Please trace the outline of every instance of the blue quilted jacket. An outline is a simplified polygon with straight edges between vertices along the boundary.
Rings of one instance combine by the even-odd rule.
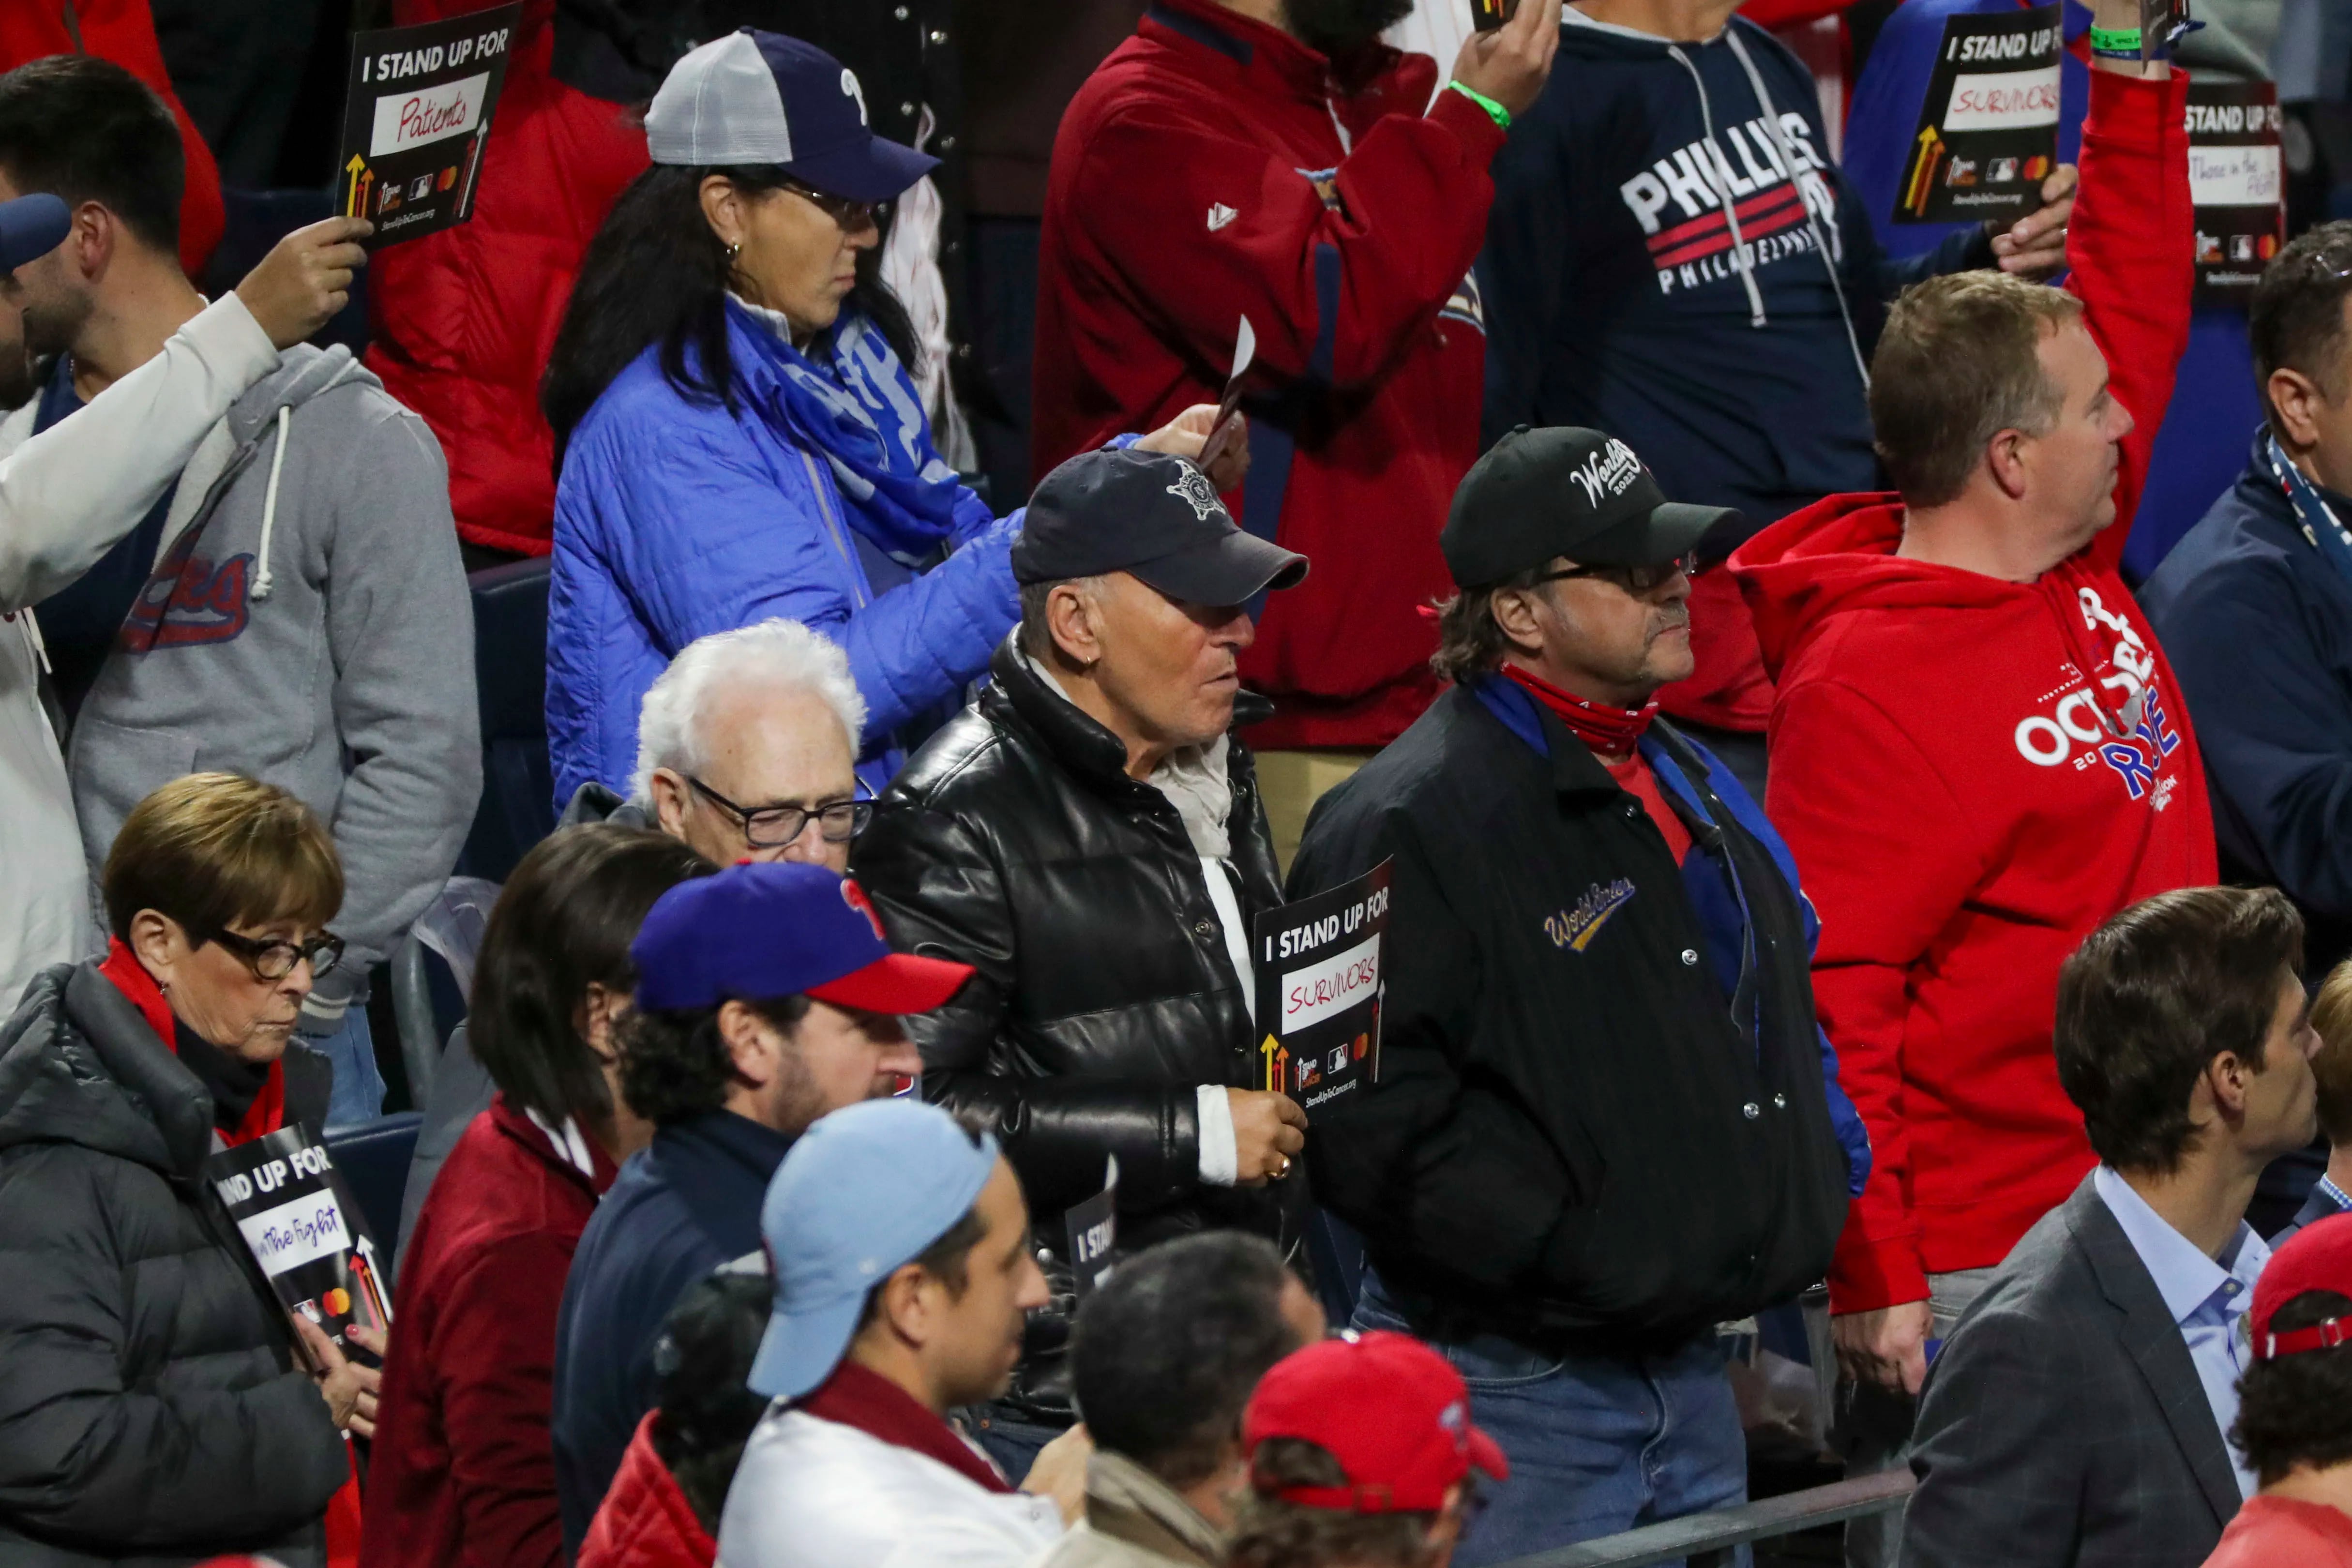
[[[751,336],[768,330],[730,300],[727,306],[736,408],[689,402],[665,376],[650,347],[608,385],[571,436],[558,484],[549,620],[546,719],[557,808],[590,780],[625,794],[635,768],[641,698],[677,651],[698,637],[780,616],[803,622],[842,645],[869,710],[858,773],[877,794],[904,758],[896,738],[900,728],[958,700],[1019,616],[1008,554],[1023,514],[996,521],[977,494],[961,491],[946,557],[918,575],[897,564],[851,529],[827,461],[790,420],[777,374]]]

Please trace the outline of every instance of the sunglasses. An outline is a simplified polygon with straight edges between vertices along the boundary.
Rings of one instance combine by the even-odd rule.
[[[1688,577],[1695,569],[1694,557],[1685,556],[1670,562],[1625,566],[1577,566],[1542,574],[1534,580],[1537,584],[1578,578],[1594,578],[1610,582],[1633,596],[1645,597],[1679,577]]]
[[[788,181],[780,187],[818,207],[845,233],[857,232],[876,221],[878,204],[851,200],[822,193],[802,184]]]

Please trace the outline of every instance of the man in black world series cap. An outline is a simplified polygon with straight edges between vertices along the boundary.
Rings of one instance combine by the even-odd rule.
[[[1121,1248],[1203,1228],[1241,1227],[1295,1248],[1305,1184],[1287,1179],[1304,1143],[1305,1116],[1285,1095],[1253,1090],[1251,920],[1280,901],[1279,877],[1249,751],[1233,731],[1270,709],[1239,686],[1236,658],[1253,641],[1252,603],[1306,576],[1307,560],[1237,528],[1205,476],[1186,460],[1130,448],[1087,452],[1055,468],[1036,489],[1010,562],[1021,590],[1022,622],[992,658],[990,687],[910,760],[853,852],[852,868],[900,948],[970,963],[977,973],[951,1004],[908,1024],[924,1058],[923,1093],[988,1126],[1023,1179],[1055,1300],[1032,1316],[1023,1367],[976,1434],[1017,1479],[1037,1446],[1073,1419],[1062,1351],[1072,1301],[1063,1211],[1103,1190],[1107,1156],[1117,1156]]]
[[[1519,427],[1486,453],[1458,489],[1440,542],[1459,593],[1443,607],[1436,670],[1454,684],[1392,745],[1322,800],[1309,822],[1287,891],[1303,899],[1393,860],[1379,1080],[1370,1091],[1316,1110],[1314,1195],[1363,1234],[1369,1258],[1354,1326],[1406,1331],[1438,1343],[1469,1381],[1472,1421],[1503,1444],[1511,1471],[1455,1554],[1471,1568],[1744,1500],[1747,1455],[1714,1326],[1791,1300],[1821,1277],[1870,1155],[1815,1018],[1808,966],[1815,928],[1784,846],[1738,779],[1702,748],[1655,718],[1654,689],[1690,672],[1688,556],[1724,511],[1669,502],[1630,447],[1596,430]]]

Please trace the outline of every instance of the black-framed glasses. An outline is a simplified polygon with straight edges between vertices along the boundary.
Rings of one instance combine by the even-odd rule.
[[[341,960],[346,946],[341,938],[324,932],[304,944],[283,940],[254,939],[222,929],[206,938],[241,960],[256,978],[268,983],[283,979],[291,973],[298,962],[308,959],[313,978],[332,970]]]
[[[821,803],[814,806],[777,805],[745,807],[722,795],[695,776],[686,775],[689,786],[735,820],[751,848],[775,849],[789,846],[800,837],[812,819],[815,820],[824,841],[837,844],[851,841],[869,825],[875,805],[871,799],[858,798]]]
[[[1694,557],[1685,556],[1669,562],[1632,565],[1596,565],[1578,566],[1544,574],[1534,580],[1537,584],[1577,578],[1594,578],[1610,582],[1635,597],[1645,597],[1678,577],[1688,577],[1695,569]]]
[[[785,181],[781,187],[817,206],[845,233],[855,233],[877,220],[877,204],[852,200],[820,192],[795,182]]]

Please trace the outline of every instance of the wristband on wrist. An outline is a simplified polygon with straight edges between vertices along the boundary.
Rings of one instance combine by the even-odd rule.
[[[1501,103],[1457,80],[1450,80],[1446,85],[1451,89],[1463,95],[1486,111],[1499,128],[1507,131],[1512,123],[1511,112]]]
[[[2140,27],[2109,28],[2094,26],[2089,30],[2091,50],[2095,57],[2137,61],[2143,58],[2143,37]]]

